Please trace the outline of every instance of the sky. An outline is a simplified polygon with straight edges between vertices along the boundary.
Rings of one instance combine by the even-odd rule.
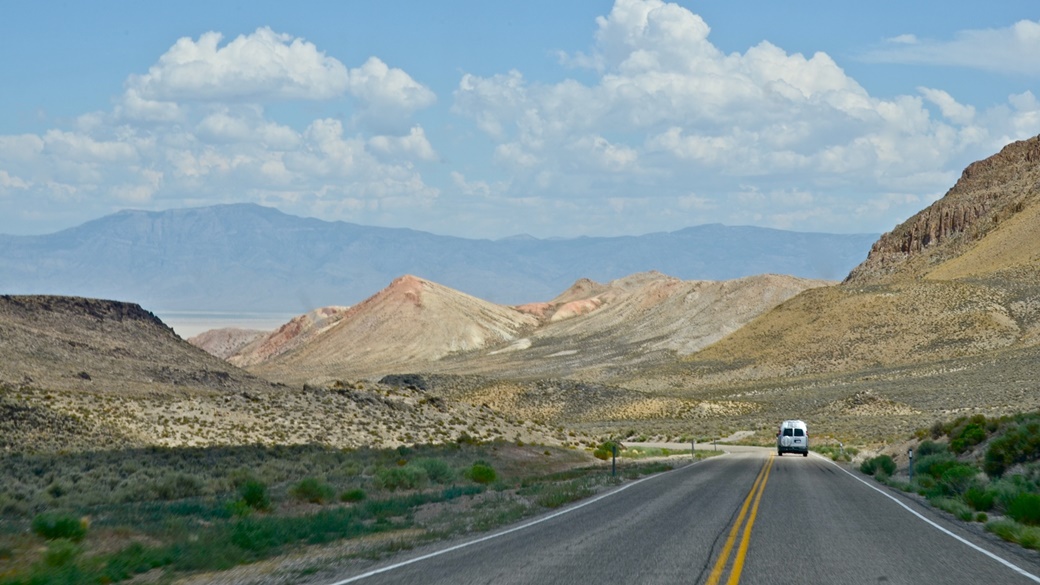
[[[711,223],[833,233],[885,233],[946,193],[965,167],[1012,142],[1040,134],[1040,8],[1034,0],[833,2],[602,0],[498,2],[467,0],[417,0],[157,2],[4,1],[0,42],[0,234],[48,234],[124,209],[162,210],[249,201],[296,215],[472,238],[640,235]]]

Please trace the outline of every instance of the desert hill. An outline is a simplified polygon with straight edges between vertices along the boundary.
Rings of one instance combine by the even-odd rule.
[[[1037,220],[1040,216],[1040,136],[1010,144],[991,157],[971,164],[963,172],[961,177],[945,196],[880,238],[873,246],[867,259],[850,273],[846,281],[850,284],[879,284],[918,279],[945,280],[983,277],[996,274],[1035,273],[1040,263],[1040,239],[1037,235]]]
[[[250,370],[275,379],[297,382],[324,378],[353,378],[407,372],[419,365],[437,360],[453,352],[471,351],[514,341],[538,324],[538,318],[513,308],[494,304],[417,277],[406,275],[397,279],[377,294],[345,311],[334,325],[291,350],[258,361],[253,354],[232,356],[229,360],[256,363]]]
[[[152,446],[187,446],[320,443],[337,447],[393,447],[405,444],[451,442],[464,435],[484,440],[495,439],[558,444],[572,440],[557,430],[510,419],[488,409],[431,396],[415,388],[330,380],[327,384],[290,387],[269,383],[182,340],[156,317],[136,304],[74,297],[0,295],[0,452],[28,452]]]
[[[717,344],[689,357],[690,384],[724,383],[737,380],[841,372],[904,364],[921,364],[1040,344],[1040,232],[1036,228],[1040,215],[1040,137],[1009,145],[993,157],[971,164],[946,196],[882,237],[873,248],[867,260],[854,270],[841,286],[808,291],[777,307]]]
[[[479,374],[507,378],[570,377],[605,380],[617,372],[665,360],[705,347],[765,311],[804,290],[830,284],[785,276],[768,275],[725,281],[685,281],[651,271],[602,284],[582,278],[552,301],[510,307],[492,304],[411,275],[396,280],[382,292],[346,311],[338,322],[291,350],[256,361],[252,354],[241,353],[228,358],[235,363],[252,364],[250,371],[277,380],[294,383],[326,377],[377,378],[387,374],[417,371],[462,374]]]
[[[237,390],[258,392],[270,388],[270,384],[186,343],[156,317],[136,304],[75,297],[36,296],[5,296],[0,298],[0,383],[16,386],[28,386],[59,390],[102,392],[125,395],[188,390],[218,392]]]

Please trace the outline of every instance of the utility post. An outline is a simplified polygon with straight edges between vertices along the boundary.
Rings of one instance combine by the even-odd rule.
[[[909,469],[909,480],[912,484],[913,478],[913,452],[912,448],[908,449]]]

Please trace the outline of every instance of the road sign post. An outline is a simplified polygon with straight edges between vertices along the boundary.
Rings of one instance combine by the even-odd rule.
[[[908,450],[909,468],[908,467],[909,473],[909,480],[912,484],[913,480],[913,452],[912,448]]]

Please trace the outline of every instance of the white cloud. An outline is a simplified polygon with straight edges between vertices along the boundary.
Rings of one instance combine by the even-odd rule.
[[[1005,139],[1021,139],[1040,131],[1034,96],[1011,97],[1010,105],[981,112],[937,88],[919,88],[920,95],[874,98],[828,54],[790,54],[767,40],[738,53],[723,54],[709,39],[710,29],[702,18],[681,7],[658,0],[618,0],[609,14],[598,19],[594,45],[587,51],[559,57],[565,65],[591,69],[593,81],[530,82],[518,70],[486,77],[464,74],[455,92],[453,111],[471,120],[495,145],[493,161],[516,179],[509,185],[513,196],[571,197],[623,203],[627,214],[637,207],[628,201],[633,192],[689,210],[688,191],[747,197],[738,182],[754,181],[761,191],[761,219],[786,226],[801,221],[818,229],[855,226],[854,202],[869,193],[909,190],[931,193],[951,187],[966,157],[1000,147]],[[823,206],[846,210],[848,217],[820,213]],[[897,42],[912,47],[917,39],[904,35]],[[834,199],[820,198],[823,191],[842,194]]]
[[[428,161],[433,161],[437,159],[437,154],[428,140],[422,126],[414,126],[407,136],[390,136],[382,135],[369,138],[369,145],[373,151],[386,155]]]
[[[371,57],[361,67],[350,70],[348,87],[351,94],[359,100],[361,106],[358,116],[359,121],[379,127],[399,128],[415,112],[433,105],[436,100],[435,94],[429,89],[416,81],[401,69],[388,67],[384,62],[375,57]]]
[[[973,122],[975,115],[975,107],[959,104],[950,94],[942,90],[920,87],[918,89],[926,99],[939,107],[943,116],[956,123],[963,125],[967,125]]]
[[[127,83],[127,98],[147,103],[190,101],[259,101],[297,99],[329,99],[343,94],[349,84],[346,66],[318,50],[312,43],[263,27],[248,35],[242,35],[220,47],[223,36],[217,32],[204,33],[196,40],[186,37],[179,39],[145,75],[132,75]]]
[[[906,35],[888,39],[886,45],[866,53],[862,58],[870,62],[919,64],[963,67],[1006,74],[1033,76],[1040,76],[1040,21],[1022,20],[1008,27],[996,29],[978,29],[961,31],[951,40],[928,40]]]

